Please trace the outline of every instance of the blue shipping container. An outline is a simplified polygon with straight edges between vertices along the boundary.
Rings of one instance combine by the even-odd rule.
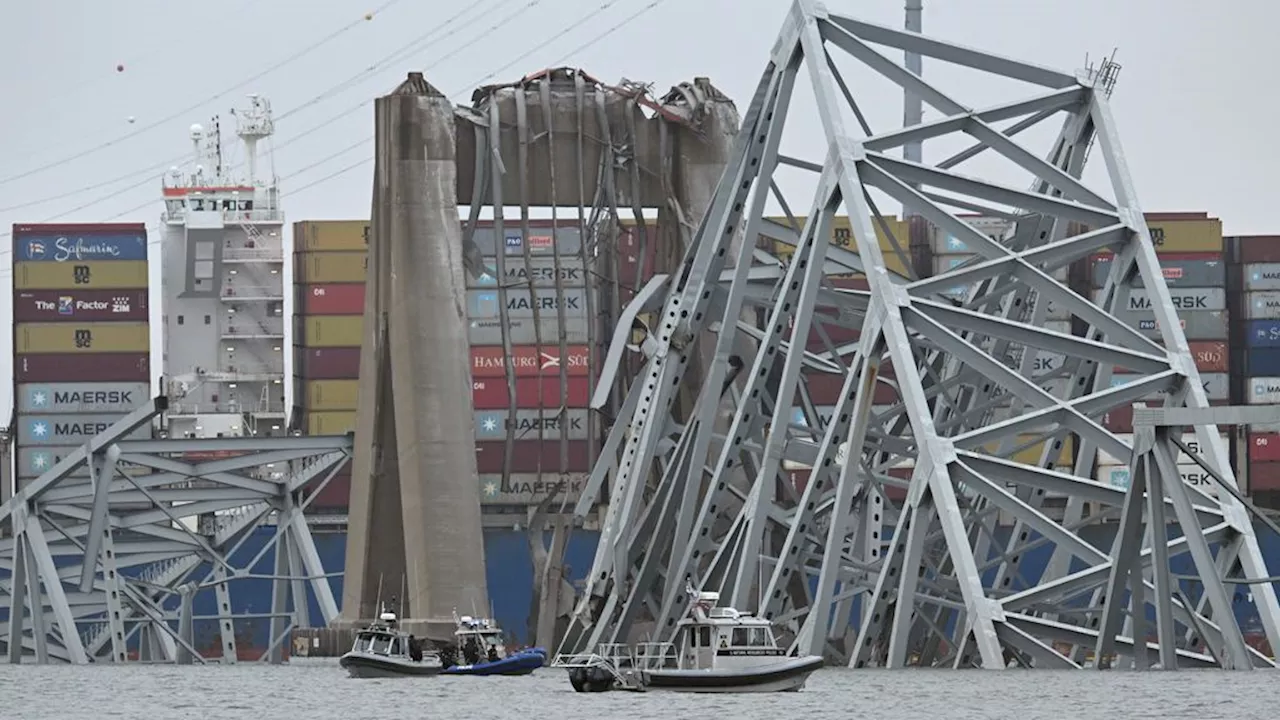
[[[1257,377],[1273,377],[1280,376],[1280,347],[1274,348],[1252,348],[1248,350],[1246,371],[1248,376]]]
[[[145,233],[123,233],[100,234],[86,233],[42,233],[38,234],[21,234],[15,238],[16,261],[78,262],[110,260],[133,261],[147,261],[147,238]]]
[[[1248,321],[1246,342],[1249,347],[1280,347],[1280,320],[1252,320]]]

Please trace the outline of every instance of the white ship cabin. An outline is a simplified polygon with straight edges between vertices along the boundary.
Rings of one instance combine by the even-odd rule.
[[[396,628],[396,617],[395,613],[383,611],[380,615],[378,622],[357,633],[351,651],[383,656],[408,658],[410,654],[409,639],[407,634],[400,631]]]
[[[785,653],[777,644],[770,621],[727,607],[716,607],[720,594],[712,592],[700,592],[692,608],[690,616],[680,621],[677,632],[676,645],[678,649],[680,669],[703,669],[745,667],[759,665],[761,659],[782,657]]]
[[[459,647],[464,647],[468,640],[473,640],[478,644],[481,657],[486,657],[490,648],[493,648],[497,656],[501,658],[506,656],[504,639],[502,631],[494,625],[490,620],[468,616],[463,616],[456,621],[458,626],[454,633]]]

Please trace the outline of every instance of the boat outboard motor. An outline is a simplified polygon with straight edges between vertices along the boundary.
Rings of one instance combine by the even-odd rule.
[[[421,641],[411,634],[408,638],[409,651],[410,659],[416,662],[421,662],[423,659],[423,651]]]

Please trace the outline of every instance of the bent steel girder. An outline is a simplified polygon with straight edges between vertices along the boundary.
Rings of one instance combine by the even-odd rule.
[[[168,403],[163,396],[118,421],[38,478],[25,483],[0,509],[0,524],[12,531],[0,544],[0,604],[0,641],[10,661],[127,662],[130,641],[137,640],[139,657],[176,662],[237,661],[237,624],[249,620],[270,619],[271,631],[262,659],[280,662],[290,629],[311,624],[308,598],[313,597],[325,624],[337,618],[337,604],[302,512],[351,456],[351,437],[258,437],[186,440],[122,440],[164,411]],[[232,604],[238,582],[254,579],[273,583],[273,606],[268,613],[237,610]],[[221,649],[207,659],[196,644],[193,622],[202,619],[218,621]],[[218,614],[207,619],[193,614],[193,602],[201,591],[216,596]],[[255,529],[276,528],[255,556],[242,551]],[[253,569],[272,551],[275,568],[265,574]]]
[[[1169,431],[1136,449],[1103,426],[1105,414],[1160,393],[1168,407],[1207,408],[1207,400],[1159,265],[1097,73],[1067,74],[842,16],[808,0],[798,0],[791,9],[744,120],[730,161],[677,275],[654,277],[622,316],[659,310],[658,324],[642,344],[648,364],[631,389],[579,509],[607,487],[610,501],[598,553],[571,634],[581,652],[598,643],[672,638],[691,584],[774,620],[796,650],[854,666],[1081,667],[1085,650],[1135,665],[1250,667],[1274,663],[1245,645],[1224,584],[1249,582],[1270,643],[1277,647],[1280,612],[1250,519],[1238,496],[1183,485],[1174,466],[1181,432]],[[1014,100],[978,110],[912,74],[872,46],[879,44],[1039,87]],[[925,100],[941,118],[889,131],[872,131],[841,73],[841,54]],[[934,233],[958,240],[974,257],[930,276],[914,265],[876,205],[884,194],[913,208]],[[812,91],[827,147],[819,161],[782,153],[786,125],[800,112],[791,97],[802,80]],[[1072,291],[1066,269],[1102,250],[1117,256],[1097,302]],[[975,144],[937,164],[900,160],[886,153],[909,142],[964,135]],[[1122,460],[1143,457],[1141,481],[1128,489],[1101,484],[1092,473],[1099,451]],[[997,158],[1033,178],[1029,189],[957,172],[957,167],[980,155]],[[1194,424],[1205,465],[1230,487],[1236,484],[1215,425]],[[810,171],[809,213],[798,219],[782,193],[781,168]],[[1029,149],[1013,136],[1055,116],[1063,121],[1048,150]],[[695,341],[710,330],[716,347],[697,384],[686,375]],[[1080,180],[1091,147],[1105,164],[1110,186],[1101,192]],[[1150,300],[1150,319],[1120,313],[1139,278]],[[1171,582],[1169,559],[1187,554],[1200,583]],[[853,241],[843,248],[826,242],[836,215],[848,214]],[[1054,559],[1039,577],[1027,577],[1026,555],[1046,546]],[[697,398],[692,415],[677,423],[671,401],[683,391]],[[816,405],[811,388],[824,374],[823,387],[841,386],[832,406]],[[1147,605],[1159,620],[1155,639],[1141,651]],[[867,289],[843,289],[835,277],[865,271]],[[1119,520],[1115,542],[1098,543],[1096,527]],[[759,349],[747,358],[732,354],[740,332]],[[769,237],[769,249],[730,243],[744,229],[747,238]],[[826,331],[860,329],[857,340],[836,345]],[[770,198],[784,209],[783,223],[763,217]],[[1074,333],[1048,324],[1050,318],[1072,318]],[[889,405],[873,400],[885,385],[893,391]],[[895,253],[905,275],[886,266]],[[725,381],[741,367],[741,385]],[[1128,380],[1112,387],[1116,368]]]

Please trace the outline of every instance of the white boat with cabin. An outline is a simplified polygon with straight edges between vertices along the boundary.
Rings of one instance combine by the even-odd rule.
[[[385,610],[380,613],[379,620],[357,634],[350,651],[340,657],[339,664],[354,678],[378,678],[430,676],[439,674],[443,669],[443,664],[439,655],[433,651],[424,651],[420,640],[398,628],[396,614]]]

